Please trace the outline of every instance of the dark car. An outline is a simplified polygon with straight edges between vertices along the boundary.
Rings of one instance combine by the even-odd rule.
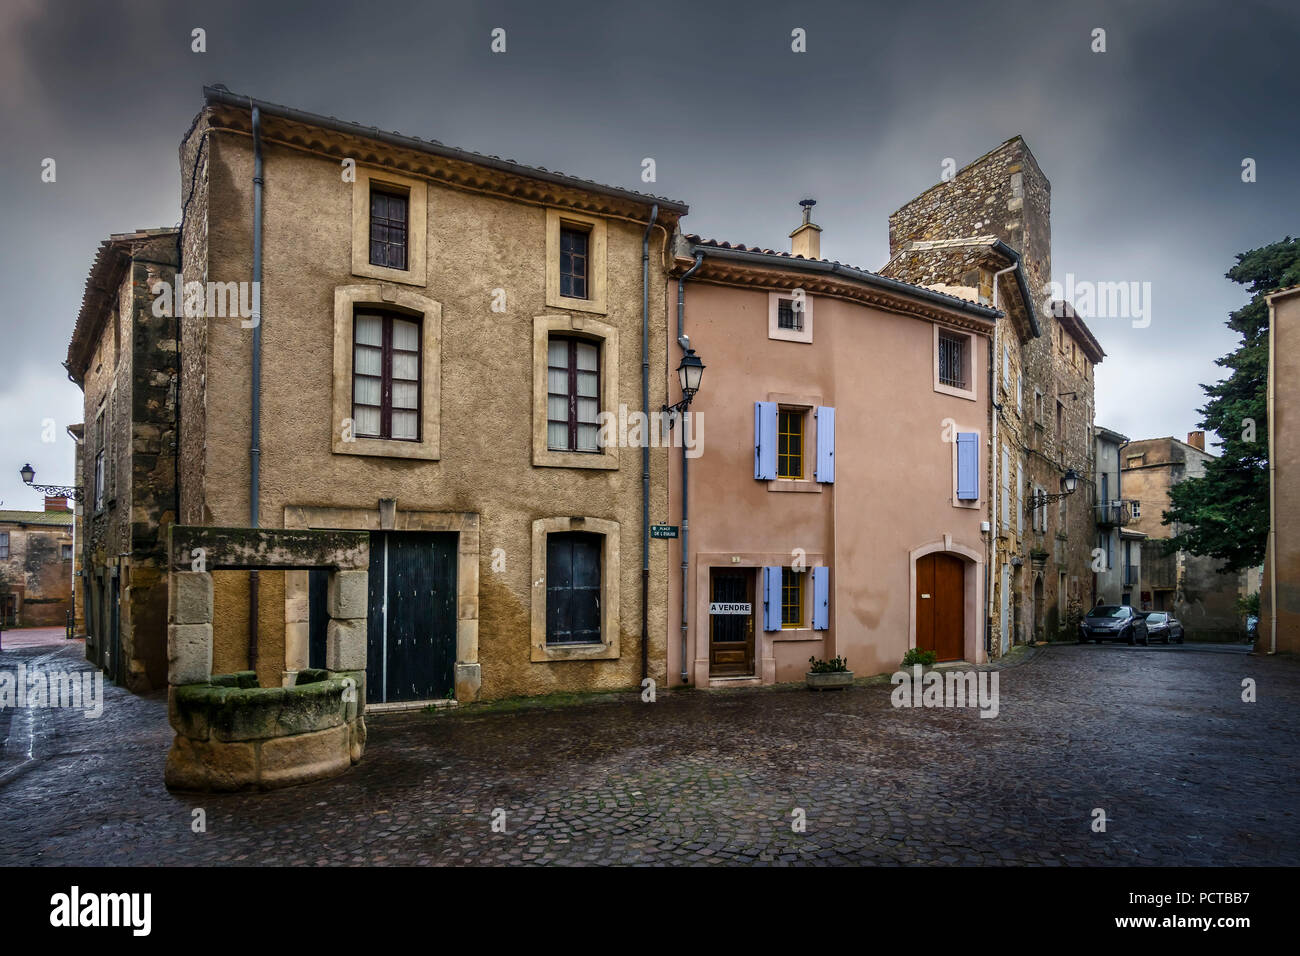
[[[1100,643],[1107,640],[1121,640],[1131,645],[1138,642],[1147,643],[1147,625],[1144,616],[1135,611],[1130,605],[1098,605],[1090,610],[1080,623],[1079,642],[1084,644],[1090,640]]]
[[[1148,632],[1148,639],[1142,643],[1160,641],[1167,644],[1184,642],[1184,630],[1180,622],[1170,612],[1150,612],[1145,615]]]

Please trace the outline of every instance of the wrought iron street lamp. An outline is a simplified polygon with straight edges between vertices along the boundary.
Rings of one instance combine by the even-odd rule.
[[[45,485],[34,484],[35,474],[34,468],[28,463],[19,471],[24,484],[48,496],[70,498],[76,501],[82,501],[82,493],[80,488],[67,486]]]
[[[1078,475],[1072,468],[1067,470],[1062,480],[1063,492],[1056,494],[1037,493],[1031,496],[1027,508],[1030,514],[1049,503],[1063,499],[1071,495],[1077,490]]]
[[[662,410],[670,415],[670,428],[673,421],[672,415],[684,413],[691,403],[694,396],[699,390],[705,366],[692,347],[687,349],[678,367],[679,381],[683,394],[683,398],[675,404],[662,406]]]

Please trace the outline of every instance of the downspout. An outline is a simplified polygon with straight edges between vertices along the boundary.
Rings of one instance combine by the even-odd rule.
[[[991,564],[996,558],[996,544],[998,529],[999,486],[998,467],[1001,455],[998,443],[998,424],[1001,407],[996,400],[997,369],[999,358],[998,343],[999,329],[995,318],[993,335],[990,347],[989,376],[989,391],[991,414],[991,462],[992,486],[990,490],[991,510],[989,548]],[[986,616],[986,654],[992,655],[993,592],[990,577],[995,569],[991,565],[986,572],[987,607]],[[1001,275],[1016,271],[1019,267],[1018,261],[1013,265],[994,273],[992,283],[993,289],[992,306],[995,311],[999,308],[999,280]]]
[[[681,532],[681,679],[683,684],[688,684],[688,669],[689,549],[689,458],[685,444],[685,422],[683,419],[683,438],[681,468],[682,504]],[[690,348],[689,338],[684,331],[684,282],[702,266],[705,253],[696,250],[694,265],[678,279],[677,300],[677,341],[683,352]]]
[[[650,492],[650,449],[648,440],[643,440],[641,457],[642,467],[642,571],[641,594],[641,680],[645,680],[648,675],[648,642],[649,636],[648,619],[650,532],[649,502]],[[641,388],[642,407],[646,415],[650,416],[649,385],[650,368],[649,357],[649,238],[657,220],[659,206],[656,202],[651,208],[650,217],[643,235],[642,254],[643,290],[641,359],[642,363]]]
[[[262,341],[261,314],[262,250],[263,230],[263,191],[264,185],[262,145],[260,135],[260,110],[255,104],[251,111],[251,119],[254,154],[253,266],[252,313],[253,328],[251,382],[250,485],[249,519],[251,528],[259,528],[261,347]],[[259,574],[254,569],[249,575],[249,667],[256,672],[259,646]]]

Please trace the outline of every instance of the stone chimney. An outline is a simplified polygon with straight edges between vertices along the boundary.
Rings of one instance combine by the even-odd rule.
[[[70,512],[71,510],[65,497],[51,496],[45,496],[44,512]]]
[[[810,259],[820,259],[820,239],[821,227],[810,221],[811,209],[817,202],[812,199],[800,200],[800,204],[803,209],[803,221],[795,230],[790,233],[792,254]]]
[[[1205,450],[1205,431],[1198,430],[1189,432],[1187,438],[1187,444],[1203,451]]]

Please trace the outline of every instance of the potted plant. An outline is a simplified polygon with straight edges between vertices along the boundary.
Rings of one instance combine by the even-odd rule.
[[[906,652],[901,663],[902,669],[909,669],[917,665],[921,666],[921,673],[925,673],[933,667],[937,660],[937,656],[934,651],[921,649],[913,647]]]
[[[838,656],[828,661],[809,656],[810,668],[806,675],[806,684],[809,689],[819,690],[844,688],[852,685],[854,678],[853,672],[848,669],[846,657]]]

